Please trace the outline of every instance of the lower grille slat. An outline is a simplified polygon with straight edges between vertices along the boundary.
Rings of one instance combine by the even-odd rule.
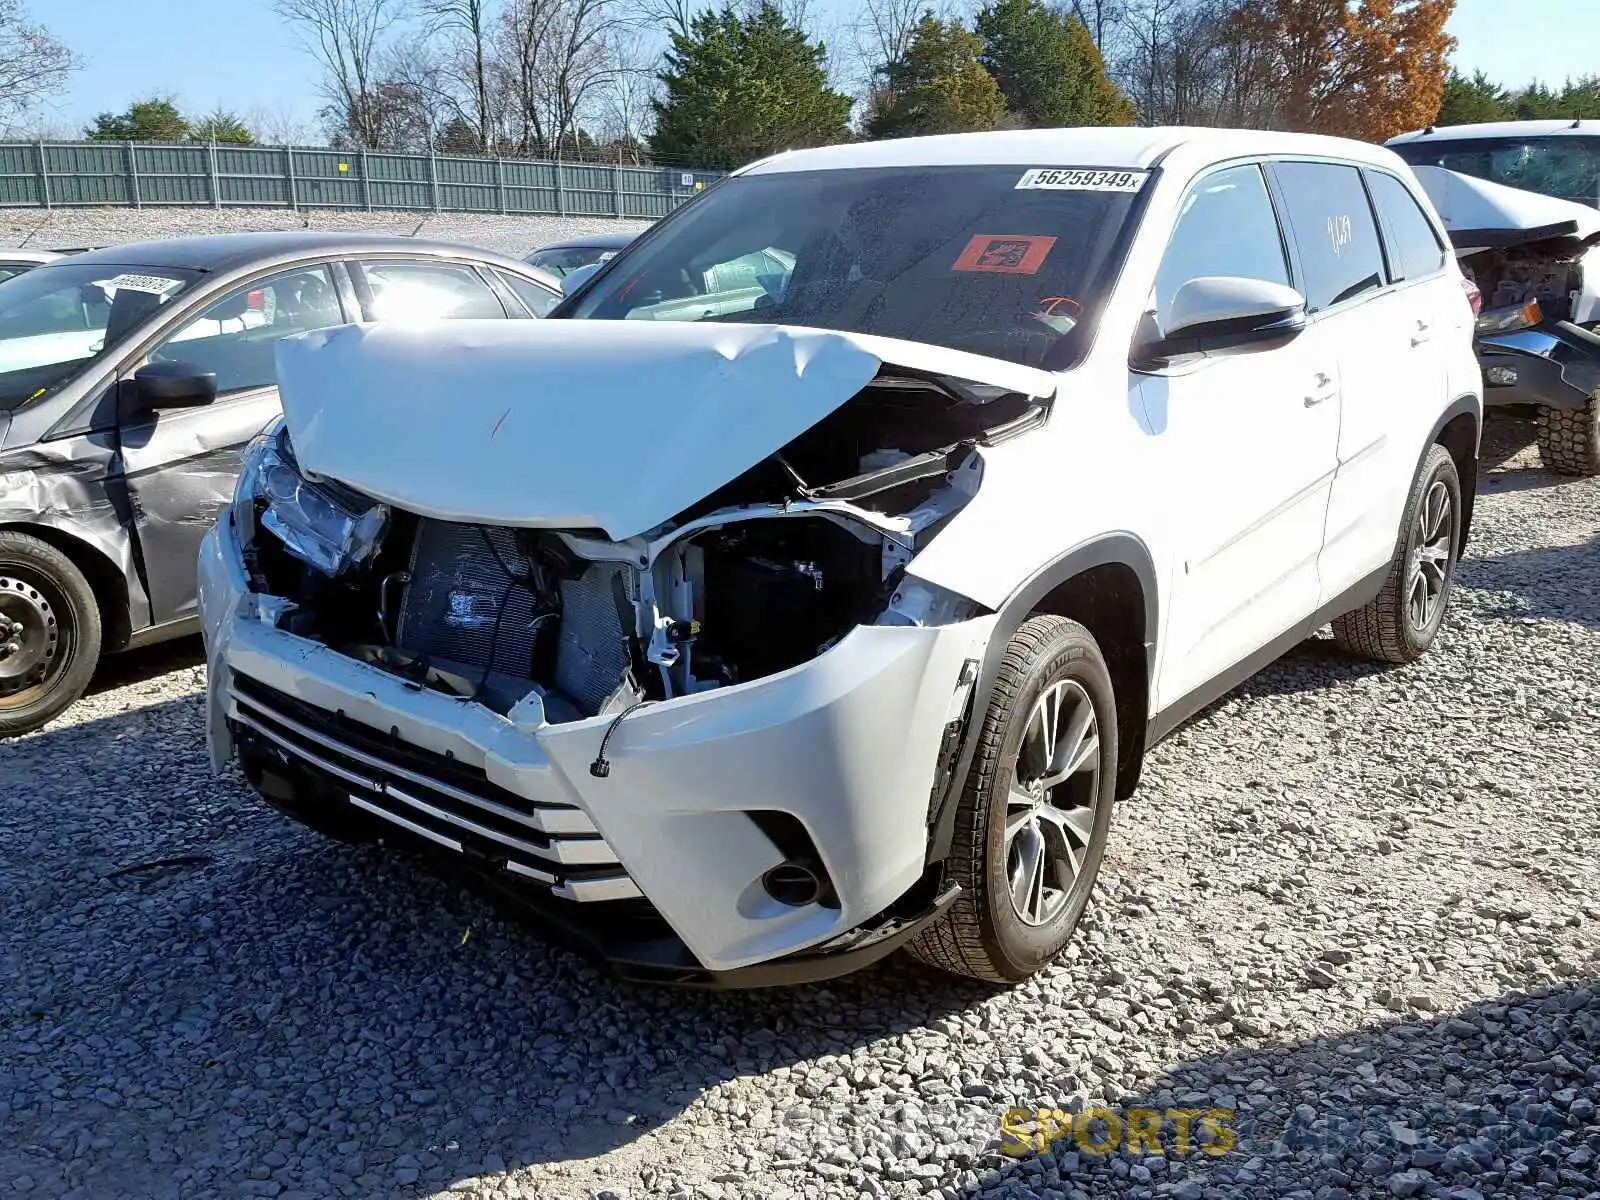
[[[481,786],[496,793],[493,799],[431,776],[419,767],[429,752],[413,746],[396,746],[409,763],[402,767],[377,749],[382,735],[338,714],[326,713],[237,674],[230,690],[230,718],[296,761],[346,786],[350,804],[446,848],[498,860],[508,872],[549,886],[554,894],[576,900],[636,899],[642,895],[585,813],[570,806],[537,805],[484,781]],[[472,768],[441,755],[441,767],[463,781]]]

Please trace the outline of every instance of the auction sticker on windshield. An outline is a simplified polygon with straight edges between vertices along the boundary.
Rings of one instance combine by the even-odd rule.
[[[182,280],[150,275],[125,273],[105,281],[97,281],[97,285],[106,291],[127,290],[162,295],[181,286]]]
[[[1119,192],[1138,192],[1149,174],[1142,170],[1106,170],[1055,168],[1032,168],[1025,172],[1014,187],[1018,189],[1038,189]]]

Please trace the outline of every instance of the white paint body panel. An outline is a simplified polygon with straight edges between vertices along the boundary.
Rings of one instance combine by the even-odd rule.
[[[288,343],[281,352],[285,412],[302,465],[424,515],[494,524],[602,528],[615,539],[652,529],[840,406],[885,363],[1055,397],[1043,426],[983,449],[978,491],[909,564],[908,573],[998,612],[1054,560],[1111,534],[1130,534],[1150,552],[1157,619],[1151,717],[1235,667],[1383,566],[1393,553],[1405,498],[1432,429],[1451,401],[1480,394],[1467,304],[1456,269],[1315,316],[1304,333],[1273,349],[1219,354],[1141,375],[1128,360],[1180,202],[1195,177],[1239,156],[1307,155],[1381,167],[1406,180],[1410,170],[1389,150],[1332,139],[1222,131],[1044,130],[834,147],[770,158],[751,172],[956,161],[1150,168],[1142,222],[1082,364],[1059,375],[927,346],[797,328],[640,322],[554,322],[334,331]],[[809,663],[763,680],[662,702],[629,716],[616,740],[610,780],[589,777],[604,718],[527,730],[478,706],[407,688],[394,678],[261,624],[244,589],[227,529],[212,533],[202,554],[202,605],[213,700],[234,668],[269,673],[272,686],[481,766],[504,787],[584,808],[651,901],[707,967],[724,970],[823,942],[879,910],[918,876],[925,852],[932,760],[963,662],[981,657],[998,620],[993,615],[933,628],[861,628]],[[815,838],[844,903],[838,914],[770,909],[754,882],[775,860],[747,817],[752,779],[765,788],[762,805],[795,813]],[[1414,348],[1408,331],[1422,319],[1436,344]],[[213,724],[213,753],[227,754],[227,730]]]
[[[277,347],[280,396],[296,455],[305,470],[341,480],[376,498],[436,519],[509,526],[603,530],[614,539],[628,538],[659,525],[810,428],[858,392],[887,362],[1047,396],[1056,382],[1045,372],[960,352],[877,337],[774,326],[638,322],[463,321],[350,325],[284,339]],[[374,437],[376,430],[404,431],[401,437]]]

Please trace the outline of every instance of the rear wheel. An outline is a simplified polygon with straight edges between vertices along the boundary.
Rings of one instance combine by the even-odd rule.
[[[1026,620],[1008,645],[981,731],[973,766],[958,807],[946,876],[963,890],[939,922],[924,931],[907,947],[916,958],[954,973],[997,982],[1018,982],[1042,968],[1067,944],[1085,908],[1103,855],[1113,802],[1117,757],[1117,723],[1111,680],[1100,649],[1086,628],[1062,617],[1039,616]]]
[[[1379,662],[1410,663],[1421,657],[1435,641],[1451,593],[1461,540],[1462,504],[1459,477],[1454,461],[1444,446],[1431,445],[1407,502],[1403,528],[1388,575],[1379,596],[1363,607],[1334,619],[1332,626],[1336,643],[1347,652]]]
[[[1596,393],[1581,409],[1561,409],[1541,407],[1538,414],[1538,443],[1542,461],[1548,469],[1563,474],[1589,476],[1600,474],[1600,393]]]
[[[62,712],[83,694],[94,672],[101,649],[101,616],[92,590],[78,568],[56,548],[36,538],[15,532],[0,531],[0,738],[34,731]]]

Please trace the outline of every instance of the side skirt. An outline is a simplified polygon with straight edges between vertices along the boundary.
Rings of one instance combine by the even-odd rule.
[[[1305,640],[1335,617],[1363,606],[1379,595],[1392,564],[1387,564],[1317,610],[1309,617],[1236,664],[1179,699],[1152,717],[1147,725],[1145,747],[1148,751],[1203,708],[1225,695]]]
[[[124,651],[136,649],[161,642],[191,635],[200,632],[199,618],[196,614],[160,624],[146,627],[132,634],[127,643],[120,648]]]

